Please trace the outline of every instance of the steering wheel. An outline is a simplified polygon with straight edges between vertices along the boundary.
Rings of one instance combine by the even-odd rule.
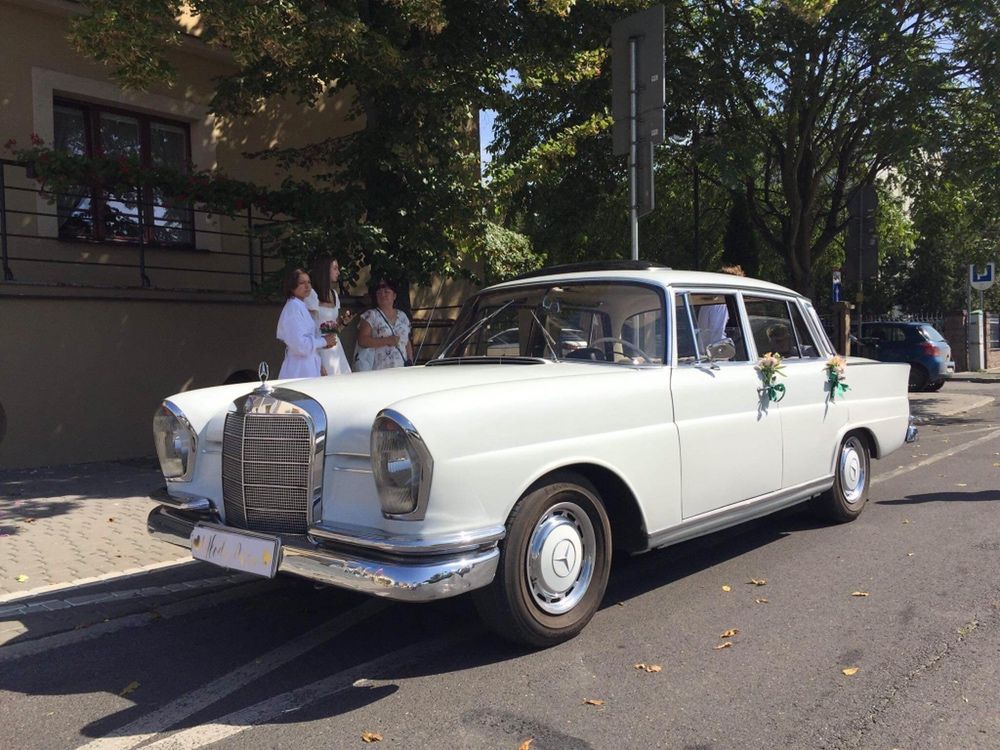
[[[596,348],[605,343],[620,344],[629,348],[635,353],[649,363],[653,359],[643,350],[636,345],[620,337],[602,337],[591,342],[591,346]]]

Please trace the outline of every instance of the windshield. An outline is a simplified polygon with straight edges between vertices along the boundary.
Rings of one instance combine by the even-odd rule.
[[[666,343],[666,328],[662,294],[657,289],[636,283],[614,282],[580,282],[526,286],[483,293],[467,301],[437,358],[504,357],[523,357],[556,360],[568,359],[619,364],[663,364]]]

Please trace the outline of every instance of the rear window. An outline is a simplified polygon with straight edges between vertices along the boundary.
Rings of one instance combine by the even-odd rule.
[[[920,333],[929,341],[936,342],[945,341],[945,339],[941,333],[936,330],[932,325],[920,325]]]

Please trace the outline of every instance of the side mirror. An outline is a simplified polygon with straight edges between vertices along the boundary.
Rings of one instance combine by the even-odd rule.
[[[706,348],[706,353],[710,361],[727,360],[731,360],[736,354],[736,348],[735,343],[732,338],[727,337],[707,345]]]

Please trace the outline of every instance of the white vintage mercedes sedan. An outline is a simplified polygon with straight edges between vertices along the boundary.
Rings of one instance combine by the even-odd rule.
[[[439,354],[425,366],[324,378],[230,385],[176,394],[163,402],[154,419],[154,437],[166,484],[147,523],[152,535],[189,548],[196,559],[270,578],[281,572],[408,603],[472,593],[485,622],[505,638],[534,646],[549,646],[575,636],[596,613],[606,589],[613,550],[639,553],[719,530],[803,501],[833,523],[855,520],[866,504],[871,475],[870,458],[882,458],[915,437],[907,401],[908,366],[860,359],[838,360],[809,299],[772,283],[725,275],[670,270],[653,264],[623,261],[543,270],[484,290],[468,300]]]

